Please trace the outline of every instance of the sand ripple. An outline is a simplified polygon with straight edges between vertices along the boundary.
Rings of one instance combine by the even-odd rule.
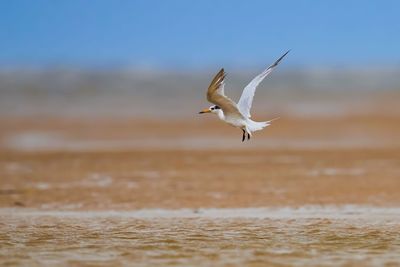
[[[336,266],[345,264],[370,266],[395,265],[400,264],[400,226],[397,215],[391,217],[389,213],[375,218],[373,214],[359,217],[346,211],[336,219],[323,213],[306,216],[264,218],[248,217],[226,217],[211,216],[143,218],[139,216],[129,216],[129,213],[110,213],[88,214],[77,212],[68,214],[54,213],[1,213],[0,234],[0,261],[6,265],[33,266],[207,266]]]

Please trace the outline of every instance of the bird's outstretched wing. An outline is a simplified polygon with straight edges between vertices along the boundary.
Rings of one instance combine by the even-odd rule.
[[[211,82],[208,88],[207,93],[207,100],[212,103],[220,107],[223,111],[225,116],[234,116],[239,118],[243,118],[243,117],[237,107],[236,103],[226,96],[224,92],[225,79],[226,75],[223,68],[216,74],[216,75]]]
[[[257,86],[262,82],[264,78],[268,76],[279,63],[290,51],[290,50],[284,54],[270,66],[252,80],[244,89],[240,98],[240,99],[237,104],[238,108],[244,117],[249,118],[251,117],[250,111]]]

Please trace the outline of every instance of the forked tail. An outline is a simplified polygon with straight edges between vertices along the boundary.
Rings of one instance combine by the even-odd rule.
[[[250,119],[248,119],[248,122],[247,129],[250,133],[250,135],[252,131],[253,132],[261,130],[270,125],[271,125],[272,121],[279,119],[279,117],[268,121],[262,122],[257,122]]]

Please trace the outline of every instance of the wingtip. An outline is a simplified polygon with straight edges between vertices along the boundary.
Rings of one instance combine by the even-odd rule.
[[[280,62],[291,50],[290,48],[286,53],[285,53],[277,60],[275,62],[272,66],[272,67],[277,66]]]
[[[221,68],[220,73],[223,79],[226,77],[226,73],[224,69],[225,68]]]
[[[278,60],[277,62],[281,61],[291,50],[290,48],[289,50],[284,53]]]
[[[217,75],[217,76],[221,76],[225,77],[226,75],[224,68],[221,68]]]

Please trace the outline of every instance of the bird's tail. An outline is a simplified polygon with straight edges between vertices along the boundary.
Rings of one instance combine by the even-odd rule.
[[[273,119],[268,121],[262,122],[256,122],[249,119],[248,124],[247,126],[249,131],[252,132],[258,131],[263,129],[268,126],[275,120],[279,119],[280,118],[275,118]]]

